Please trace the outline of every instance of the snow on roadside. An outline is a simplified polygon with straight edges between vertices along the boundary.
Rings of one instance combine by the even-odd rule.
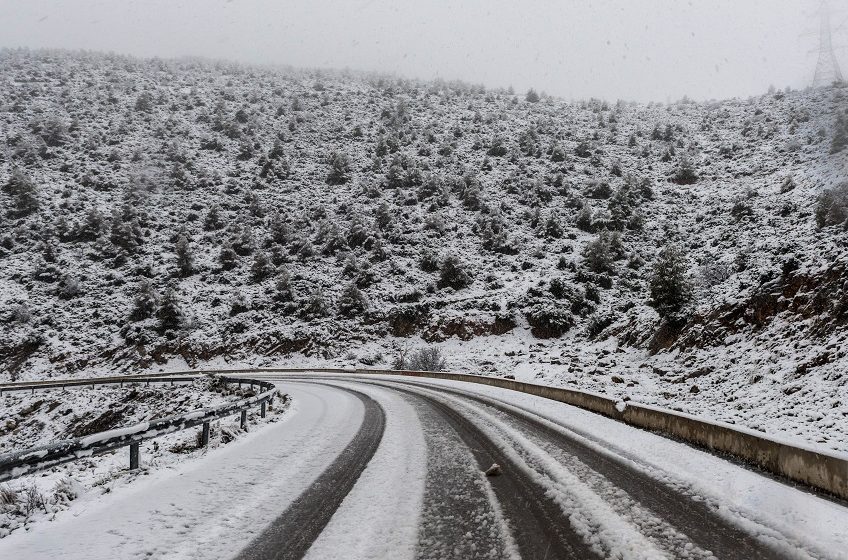
[[[0,413],[0,452],[6,453],[75,437],[100,438],[103,431],[112,434],[138,429],[147,420],[216,406],[240,399],[244,392],[215,384],[206,378],[189,383],[118,387],[106,386],[39,391],[33,394],[12,392],[2,394],[3,407]],[[110,494],[116,489],[136,484],[139,480],[160,469],[168,469],[201,456],[241,435],[238,415],[211,423],[209,449],[198,449],[200,427],[164,435],[141,444],[141,469],[135,472],[128,470],[128,449],[124,448],[95,457],[85,456],[75,461],[0,484],[0,539],[18,530],[41,532],[43,523],[57,519],[65,509],[76,509],[77,505]],[[288,406],[284,400],[279,399],[269,408],[266,420],[261,420],[257,410],[248,411],[249,426],[280,419]]]
[[[129,559],[138,558],[201,559],[230,557],[266,526],[318,476],[329,457],[335,457],[350,441],[361,423],[362,407],[358,399],[335,389],[287,385],[284,390],[292,395],[292,406],[280,421],[255,430],[229,445],[208,451],[201,456],[166,469],[148,471],[134,484],[116,486],[110,497],[92,496],[60,514],[47,531],[16,532],[0,542],[0,558],[23,560],[59,557],[69,560]]]

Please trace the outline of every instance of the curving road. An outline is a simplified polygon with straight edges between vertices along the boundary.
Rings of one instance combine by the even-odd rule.
[[[224,558],[251,559],[338,558],[447,559],[498,558],[549,559],[568,558],[848,558],[848,506],[785,484],[693,448],[566,405],[495,388],[457,382],[382,376],[267,376],[293,397],[293,407],[283,422],[269,425],[174,471],[162,472],[64,514],[30,533],[18,532],[0,541],[0,558]],[[498,477],[484,474],[496,462],[501,467]]]

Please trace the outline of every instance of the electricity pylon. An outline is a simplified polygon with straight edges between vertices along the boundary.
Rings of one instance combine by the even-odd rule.
[[[816,88],[829,86],[835,83],[843,81],[843,76],[836,57],[832,41],[832,31],[830,19],[831,15],[830,8],[826,0],[822,2],[819,12],[820,20],[818,58],[812,85]]]

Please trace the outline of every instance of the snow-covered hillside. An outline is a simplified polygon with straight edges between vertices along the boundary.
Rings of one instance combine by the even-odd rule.
[[[839,203],[820,228],[815,217],[820,194],[848,180],[843,143],[848,89],[781,92],[744,100],[646,105],[597,101],[573,103],[456,83],[422,82],[359,74],[267,69],[200,61],[143,60],[90,53],[3,51],[0,55],[0,206],[0,380],[229,364],[349,364],[389,366],[400,351],[432,344],[442,347],[451,370],[508,374],[653,403],[848,450],[848,434],[845,242]],[[660,251],[676,246],[694,290],[670,322],[649,304],[649,280]]]

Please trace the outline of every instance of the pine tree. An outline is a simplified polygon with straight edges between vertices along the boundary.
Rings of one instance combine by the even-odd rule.
[[[28,175],[17,169],[15,169],[3,189],[12,196],[17,215],[23,216],[28,215],[38,210],[40,205],[38,197],[38,190],[34,182]]]
[[[213,204],[208,211],[204,223],[204,229],[208,231],[212,231],[220,229],[224,225],[220,215],[220,209],[217,204]]]
[[[327,183],[331,185],[340,185],[349,181],[351,177],[352,166],[350,158],[345,154],[335,151],[333,151],[328,158],[327,162],[330,168],[326,179]]]
[[[191,275],[194,271],[194,259],[192,250],[188,239],[183,235],[178,238],[175,244],[174,250],[176,255],[176,262],[178,273],[181,277],[186,277]]]
[[[440,269],[440,275],[438,283],[439,288],[450,287],[456,290],[464,288],[470,285],[473,281],[471,277],[463,268],[459,260],[456,256],[451,255],[444,259]]]
[[[599,236],[590,242],[585,247],[583,255],[586,265],[592,272],[599,273],[611,272],[613,260],[610,250],[609,244],[604,236]]]
[[[250,223],[245,223],[240,233],[235,240],[233,244],[234,249],[239,255],[244,256],[251,254],[254,248],[254,242],[253,231]]]
[[[271,239],[274,243],[281,245],[287,244],[290,240],[290,231],[287,224],[279,213],[280,212],[276,212],[271,215],[268,221],[268,228]]]
[[[133,308],[130,315],[130,319],[134,321],[139,321],[153,317],[157,309],[157,296],[150,281],[144,278],[139,285],[134,301]]]
[[[694,163],[691,157],[687,155],[682,155],[679,161],[677,169],[673,178],[673,182],[680,185],[688,185],[696,183],[698,181],[699,177],[696,171]]]
[[[593,212],[589,202],[585,202],[576,215],[575,224],[581,230],[588,232],[594,232],[593,223]]]
[[[268,256],[263,250],[258,250],[254,256],[254,261],[251,267],[251,271],[252,277],[255,282],[259,282],[268,277],[272,270],[272,265]]]
[[[318,318],[327,317],[330,313],[330,308],[326,298],[322,289],[318,288],[311,294],[304,311],[306,318]]]
[[[225,240],[220,249],[218,260],[224,270],[230,270],[237,266],[239,257],[232,244],[229,240]]]
[[[351,283],[343,291],[339,300],[339,314],[344,317],[354,317],[361,314],[367,310],[369,304],[366,297],[361,290],[359,290],[355,284]]]
[[[288,303],[294,301],[295,297],[294,291],[292,286],[289,272],[285,269],[280,269],[278,273],[278,277],[275,284],[275,288],[274,299],[280,303]]]
[[[162,333],[172,333],[178,330],[181,326],[183,322],[183,314],[178,301],[176,293],[173,287],[169,286],[164,293],[156,313],[159,324],[159,328]]]
[[[687,272],[687,265],[685,256],[676,245],[667,245],[662,249],[655,262],[649,280],[650,299],[648,303],[657,310],[661,317],[668,317],[673,318],[685,309],[692,299],[692,289]]]

